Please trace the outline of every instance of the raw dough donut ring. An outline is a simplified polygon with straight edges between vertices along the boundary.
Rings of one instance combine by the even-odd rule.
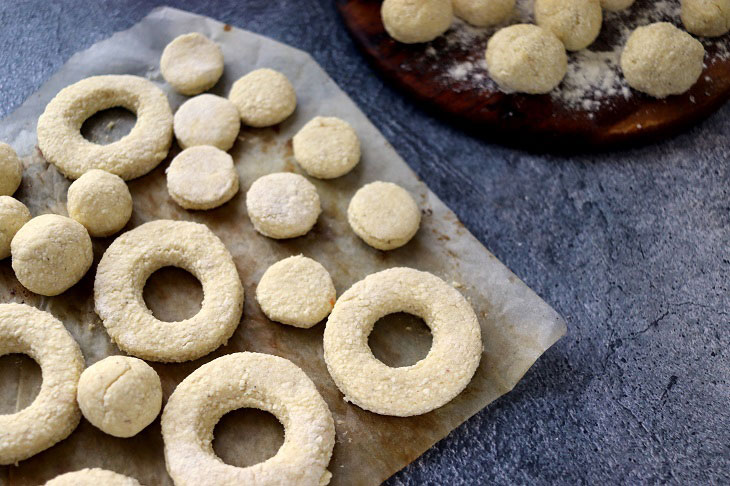
[[[38,121],[37,131],[39,148],[47,160],[52,163],[67,177],[75,180],[87,171],[95,168],[105,170],[128,180],[144,175],[158,165],[167,155],[172,140],[173,116],[165,93],[147,79],[130,75],[104,75],[86,78],[61,90],[49,103]],[[101,145],[90,142],[81,135],[80,130],[84,122],[95,113],[114,107],[124,107],[137,115],[137,121],[129,134],[117,141],[107,145]]]
[[[88,468],[67,473],[58,476],[45,483],[45,486],[142,486],[136,479],[110,471],[98,468],[91,469]]]
[[[331,474],[326,468],[330,460],[335,440],[334,423],[329,409],[312,382],[302,370],[284,358],[259,353],[243,352],[220,357],[200,367],[181,382],[170,397],[163,412],[161,423],[167,469],[176,486],[197,486],[201,484],[243,484],[251,486],[287,485],[316,486],[328,484]],[[254,408],[267,411],[275,415],[285,429],[284,442],[276,455],[261,463],[243,469],[223,463],[215,454],[212,447],[214,427],[223,415],[238,408]]]
[[[398,416],[410,416],[423,414],[446,404],[461,392],[471,380],[479,364],[482,350],[481,330],[473,309],[459,292],[434,275],[409,268],[392,268],[368,276],[355,284],[338,299],[328,319],[324,335],[324,358],[330,374],[346,400],[378,414]],[[394,312],[405,312],[421,317],[430,328],[433,336],[433,344],[427,356],[412,366],[393,368],[376,359],[368,346],[368,338],[377,320]]]
[[[118,237],[108,248],[98,265],[94,287],[95,308],[112,340],[125,352],[149,361],[178,362],[196,359],[214,350],[227,341],[238,326],[242,314],[244,291],[236,267],[230,254],[219,238],[203,224],[179,221],[159,220],[144,224]],[[163,322],[154,317],[143,300],[143,289],[146,281],[153,272],[165,266],[175,266],[187,270],[201,282],[204,295],[200,312],[191,318],[177,322]]]
[[[23,304],[0,304],[0,355],[15,353],[27,354],[37,362],[42,371],[42,385],[36,398],[27,408],[13,414],[0,415],[0,464],[9,465],[30,457],[52,446],[67,437],[78,425],[81,415],[76,399],[77,384],[85,364],[79,346],[60,321],[48,313]]]

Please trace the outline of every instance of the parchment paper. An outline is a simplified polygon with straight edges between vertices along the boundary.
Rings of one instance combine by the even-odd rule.
[[[337,441],[330,467],[333,485],[375,485],[391,476],[476,412],[511,389],[538,357],[567,331],[563,319],[480,244],[432,192],[416,176],[372,124],[308,54],[258,35],[226,26],[214,20],[168,8],[156,10],[137,25],[73,56],[42,88],[0,124],[0,139],[10,143],[22,157],[26,167],[22,187],[16,195],[37,215],[50,212],[64,214],[68,181],[43,159],[36,146],[35,123],[49,100],[63,87],[93,74],[128,73],[147,77],[166,90],[174,110],[186,99],[172,92],[159,75],[158,62],[162,49],[175,36],[197,30],[221,44],[226,60],[225,75],[212,92],[225,96],[234,80],[256,67],[270,67],[284,72],[296,87],[299,103],[296,113],[282,125],[269,129],[243,129],[232,151],[241,180],[241,191],[230,203],[209,212],[190,212],[179,208],[167,195],[164,173],[170,158],[149,174],[129,183],[134,200],[134,214],[126,230],[160,217],[206,223],[223,241],[233,255],[246,291],[244,318],[229,343],[200,360],[179,364],[152,364],[162,378],[165,400],[183,378],[202,364],[227,353],[250,350],[286,357],[302,368],[315,383],[328,404],[336,421]],[[261,312],[254,299],[256,283],[270,263],[299,252],[318,260],[330,271],[339,294],[370,273],[394,266],[408,266],[432,272],[456,286],[468,297],[479,317],[483,333],[484,351],[479,369],[467,389],[448,405],[420,417],[400,418],[380,416],[346,403],[328,374],[322,356],[323,322],[308,331],[272,323]],[[354,172],[332,181],[312,180],[321,195],[323,213],[314,229],[305,237],[278,242],[255,234],[244,207],[245,191],[258,176],[277,171],[301,171],[292,158],[291,138],[301,126],[315,115],[339,116],[352,123],[362,140],[363,159]],[[0,468],[0,481],[12,485],[40,484],[58,474],[86,467],[101,467],[127,474],[147,485],[172,484],[166,473],[159,419],[134,438],[120,439],[103,434],[84,420],[70,438],[16,466]],[[380,252],[365,245],[351,231],[346,220],[346,206],[358,187],[373,180],[393,181],[410,190],[423,210],[423,225],[412,242],[393,252]],[[9,260],[0,262],[0,302],[21,301],[45,310],[59,318],[79,342],[88,365],[119,351],[109,339],[93,308],[92,289],[96,263],[113,239],[95,239],[95,264],[81,282],[59,297],[41,298],[23,289],[13,275]],[[274,454],[282,440],[281,425],[263,412],[239,411],[226,415],[216,429],[215,449],[224,460],[235,465],[250,465]],[[430,345],[428,329],[412,316],[395,315],[377,326],[370,341],[376,355],[391,365],[410,364],[425,356]],[[144,291],[149,306],[160,319],[179,320],[197,311],[202,293],[194,278],[180,270],[162,270],[151,277]],[[1,413],[10,413],[29,405],[41,384],[38,367],[29,359],[13,355],[0,358]],[[112,128],[102,115],[85,133],[100,143],[119,136],[116,132],[131,124],[128,117]],[[170,157],[180,150],[174,145]]]

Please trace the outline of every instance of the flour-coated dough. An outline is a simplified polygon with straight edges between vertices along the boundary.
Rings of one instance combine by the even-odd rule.
[[[229,150],[233,145],[240,130],[240,117],[236,107],[229,99],[206,93],[190,99],[183,103],[174,115],[174,132],[179,145],[183,149],[194,146],[203,145],[211,145],[225,151]]]
[[[328,319],[324,335],[324,357],[330,374],[346,400],[363,408],[382,415],[409,416],[426,413],[448,403],[468,385],[478,367],[482,351],[481,331],[476,315],[467,301],[457,290],[432,274],[408,268],[392,268],[368,276],[355,284],[340,297]],[[377,321],[384,316],[398,312],[406,312],[422,318],[431,330],[433,337],[431,350],[425,358],[411,366],[392,368],[375,358],[368,344],[368,337]]]
[[[142,360],[126,356],[110,356],[95,363],[84,371],[79,379],[77,397],[80,408],[85,418],[99,429],[113,436],[125,438],[134,436],[151,423],[161,411],[162,392],[160,379],[155,370]]]
[[[52,214],[45,214],[32,219],[20,228],[11,242],[12,267],[19,282],[30,291],[45,296],[54,296],[60,294],[78,282],[87,272],[93,261],[93,253],[91,239],[84,226],[70,218]]]
[[[418,43],[429,42],[447,31],[453,22],[454,15],[451,0],[384,0],[381,7],[381,16],[385,29],[392,38],[403,43]]]
[[[9,196],[0,196],[0,260],[9,257],[11,253],[11,241],[20,228],[31,219],[31,214],[27,207],[19,201]]]
[[[85,469],[67,473],[60,475],[45,483],[45,486],[140,486],[140,483],[135,479],[110,471],[98,468]]]
[[[600,0],[602,8],[606,10],[613,11],[617,11],[622,10],[628,8],[634,4],[635,0]]]
[[[477,27],[485,27],[499,24],[507,20],[514,13],[516,0],[453,0],[453,9],[456,16]]]
[[[243,124],[253,127],[266,127],[280,123],[290,116],[295,110],[297,102],[296,93],[290,81],[280,72],[266,68],[261,68],[253,71],[239,78],[233,85],[229,94],[229,99],[237,108]]]
[[[239,191],[239,177],[234,165],[232,157],[221,149],[208,145],[199,145],[184,150],[175,157],[166,171],[168,191],[173,200],[185,209],[204,210],[215,208],[229,201]]]
[[[293,150],[294,156],[298,163],[310,176],[322,179],[337,178],[351,171],[360,160],[361,150],[360,142],[357,134],[350,124],[340,118],[317,116],[304,125],[293,138]]]
[[[99,169],[94,169],[85,173],[70,185],[67,196],[67,209],[70,217],[83,225],[92,237],[106,237],[118,232],[126,225],[131,216],[133,208],[132,196],[124,180],[118,176]]]
[[[22,178],[23,167],[14,149],[8,144],[0,142],[0,196],[12,196],[18,188],[21,182]]]
[[[165,80],[178,92],[185,95],[196,95],[213,87],[221,77],[224,67],[224,60],[222,52],[218,45],[200,33],[188,33],[175,38],[166,46],[161,57],[160,64],[161,72]]]
[[[23,304],[0,304],[0,354],[21,353],[30,356],[41,367],[42,381],[40,390],[34,401],[27,407],[13,414],[0,415],[0,464],[9,465],[30,457],[48,448],[67,437],[77,427],[81,414],[75,399],[79,377],[84,367],[84,361],[79,346],[60,321],[48,313]]]
[[[730,0],[681,0],[681,17],[683,24],[687,31],[698,36],[713,37],[724,35],[730,31]]]
[[[536,23],[540,26],[553,32],[564,43],[566,50],[575,51],[586,48],[598,37],[602,24],[602,11],[600,0],[535,0],[534,8]]]
[[[112,339],[123,351],[146,360],[169,362],[178,362],[196,359],[214,350],[228,340],[240,322],[243,306],[244,290],[231,255],[218,237],[202,224],[181,221],[157,220],[142,225],[119,236],[108,248],[98,265],[94,287],[95,309]],[[175,266],[188,271],[201,282],[204,296],[199,314],[179,322],[163,322],[154,317],[144,302],[143,288],[150,275],[165,266]]]

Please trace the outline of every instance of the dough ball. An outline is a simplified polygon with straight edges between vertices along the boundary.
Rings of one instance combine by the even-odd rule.
[[[232,157],[227,153],[213,146],[203,145],[186,149],[177,155],[166,170],[168,191],[173,200],[183,208],[197,210],[205,210],[218,207],[229,201],[239,191],[239,177],[234,165]]]
[[[290,116],[295,110],[297,101],[295,91],[289,80],[281,73],[271,69],[263,68],[254,71],[240,78],[233,84],[229,96],[230,101],[235,105],[244,124],[253,127],[266,127],[280,123]]]
[[[10,145],[0,142],[0,196],[5,195],[10,196],[16,191],[20,184],[22,179],[22,173],[23,167],[16,153]]]
[[[690,35],[669,23],[661,22],[637,28],[630,36],[621,55],[621,68],[628,83],[632,88],[658,98],[684,93],[692,87],[702,73],[705,50],[701,43]]]
[[[140,486],[140,483],[135,479],[110,471],[97,468],[91,469],[88,468],[67,473],[57,476],[50,481],[46,482],[44,486]]]
[[[550,31],[535,25],[525,24],[518,24],[501,29],[491,37],[487,45],[486,58],[489,74],[504,92],[522,92],[532,94],[542,94],[550,91],[559,85],[567,71],[567,54],[561,41]]]
[[[240,130],[240,117],[236,106],[227,99],[211,94],[203,94],[190,99],[181,105],[174,117],[174,132],[180,147],[184,149],[189,147],[203,145],[211,145],[225,151],[229,150],[233,145]]]
[[[421,214],[417,204],[407,191],[396,184],[378,181],[367,184],[358,190],[350,202],[348,209],[348,221],[354,232],[369,245],[379,250],[391,250],[405,245],[416,233],[420,224]]]
[[[535,0],[534,7],[536,22],[540,26],[553,32],[563,43],[567,50],[574,51],[584,49],[594,42],[600,33],[602,22],[602,9],[599,0]]]
[[[29,290],[40,295],[53,296],[60,294],[75,284],[85,275],[92,263],[93,255],[91,239],[85,227],[71,218],[53,214],[45,214],[34,218],[20,228],[11,242],[12,267],[20,283]]]
[[[730,31],[730,0],[682,0],[681,5],[681,19],[687,31],[698,36],[713,37],[724,35]]]
[[[118,232],[126,225],[132,215],[133,205],[131,194],[124,180],[118,176],[99,169],[94,169],[85,173],[69,186],[67,198],[67,209],[70,217],[83,225],[92,237],[106,237]]]
[[[453,4],[454,14],[458,17],[475,26],[482,27],[490,26],[499,24],[505,21],[511,16],[515,9],[515,0],[453,0]]]
[[[0,196],[0,260],[8,257],[11,253],[11,241],[20,228],[31,219],[31,213],[25,205],[12,197],[11,196]]]
[[[335,303],[336,295],[335,287],[327,270],[319,263],[312,259],[299,255],[286,258],[270,266],[262,276],[256,290],[256,298],[264,314],[271,320],[301,328],[310,328],[321,321],[329,315]]]
[[[263,235],[276,239],[294,238],[306,234],[315,224],[321,212],[320,200],[315,186],[304,177],[293,173],[274,173],[259,178],[251,186],[246,197],[246,203],[248,214],[256,230]]]
[[[77,399],[84,417],[95,426],[106,433],[118,437],[131,437],[137,434],[154,420],[161,410],[162,394],[160,378],[153,368],[140,359],[126,356],[110,356],[88,367],[81,375],[78,386]]]
[[[165,47],[160,62],[161,72],[164,78],[175,90],[184,95],[196,95],[213,87],[221,77],[224,67],[224,60],[222,52],[218,45],[200,33],[190,33],[177,37]]]
[[[613,11],[617,11],[625,9],[629,7],[634,4],[635,0],[600,0],[602,8],[606,10]]]
[[[453,22],[453,10],[451,0],[385,0],[381,7],[381,16],[385,29],[392,38],[403,43],[419,43],[431,41],[446,32]]]
[[[293,148],[294,156],[298,163],[310,176],[322,179],[329,179],[339,177],[347,173],[355,167],[359,161],[361,153],[360,141],[356,133],[349,123],[336,117],[324,117],[318,116],[309,121],[293,138]]]

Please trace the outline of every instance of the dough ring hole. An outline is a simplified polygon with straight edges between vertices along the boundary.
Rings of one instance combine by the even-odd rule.
[[[425,358],[428,354],[432,345],[432,335],[430,329],[420,317],[404,312],[398,312],[384,316],[376,322],[368,338],[368,344],[375,358],[390,367],[403,367],[413,365]]]
[[[253,408],[239,408],[224,415],[217,424],[214,430],[213,448],[216,455],[225,463],[232,466],[244,468],[263,462],[276,455],[284,442],[284,427],[274,415],[266,411]],[[244,455],[239,452],[243,442],[247,442],[245,446],[248,452]]]
[[[167,322],[178,322],[191,318],[200,312],[203,298],[203,290],[200,281],[192,274],[186,270],[175,266],[165,266],[153,272],[147,280],[143,292],[143,296],[145,303],[155,318]]]
[[[105,110],[101,110],[85,120],[81,128],[81,133],[84,138],[90,142],[101,145],[107,145],[117,141],[128,135],[137,123],[137,117],[135,113],[123,107],[114,107]]]
[[[28,407],[36,398],[40,391],[42,380],[41,369],[37,362],[27,355],[19,353],[12,353],[0,356],[0,415],[16,413]]]

